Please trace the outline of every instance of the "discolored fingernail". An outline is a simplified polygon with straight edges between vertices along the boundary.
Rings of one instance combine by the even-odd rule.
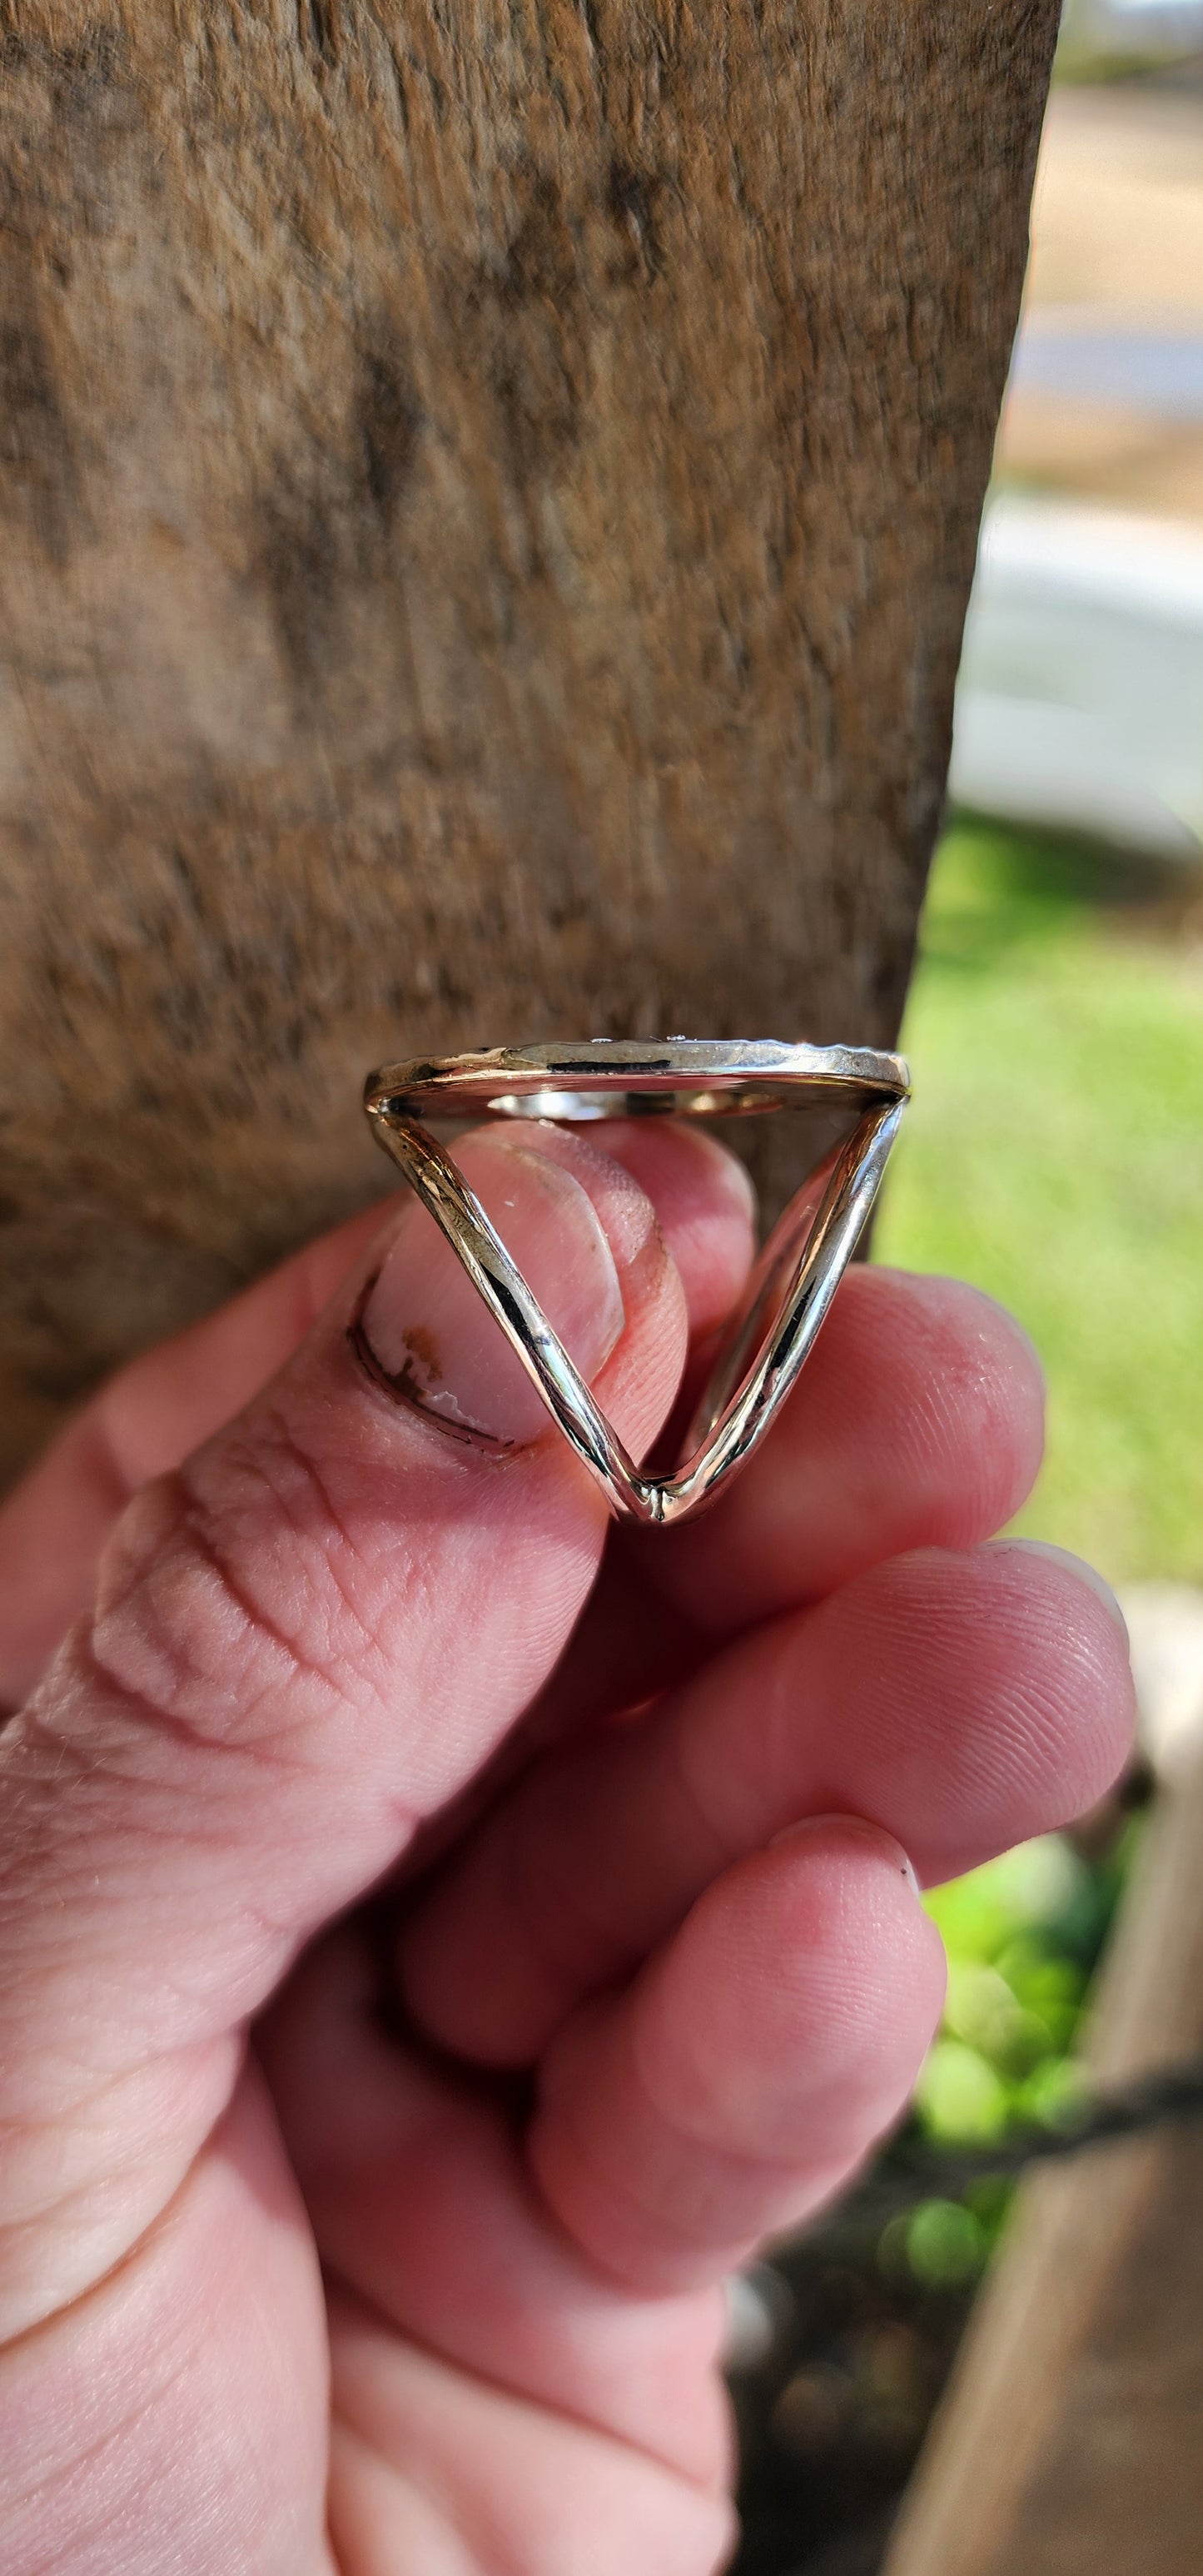
[[[407,1214],[364,1305],[357,1332],[375,1376],[454,1439],[519,1446],[553,1430],[541,1397],[432,1217],[415,1205]],[[528,1143],[485,1137],[472,1139],[456,1159],[557,1334],[586,1379],[596,1376],[622,1333],[626,1313],[615,1258],[596,1207],[557,1149],[555,1160]]]

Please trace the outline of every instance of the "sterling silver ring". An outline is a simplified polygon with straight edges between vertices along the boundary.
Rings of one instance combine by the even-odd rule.
[[[902,1057],[867,1050],[755,1041],[714,1042],[676,1038],[642,1043],[602,1040],[480,1052],[387,1065],[368,1077],[364,1104],[378,1141],[430,1211],[533,1381],[563,1435],[622,1518],[653,1526],[675,1523],[707,1506],[758,1447],[806,1360],[870,1211],[909,1098],[909,1074]],[[427,1120],[531,1119],[571,1124],[660,1114],[707,1119],[752,1115],[791,1107],[849,1111],[857,1119],[853,1132],[815,1167],[790,1202],[755,1265],[746,1295],[725,1332],[713,1371],[682,1444],[681,1462],[670,1475],[643,1476],[610,1426],[450,1153],[429,1132]]]

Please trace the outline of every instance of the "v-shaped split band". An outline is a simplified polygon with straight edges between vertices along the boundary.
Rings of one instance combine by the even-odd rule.
[[[908,1067],[896,1054],[765,1041],[714,1042],[672,1039],[641,1044],[598,1040],[393,1064],[369,1076],[364,1103],[378,1140],[438,1223],[574,1450],[602,1487],[615,1514],[646,1524],[669,1524],[703,1508],[754,1452],[799,1375],[871,1208],[909,1097]],[[643,1476],[619,1441],[480,1204],[426,1120],[502,1117],[576,1123],[654,1114],[718,1119],[785,1108],[813,1107],[856,1116],[854,1131],[817,1166],[791,1201],[760,1255],[683,1444],[683,1461],[671,1475]]]

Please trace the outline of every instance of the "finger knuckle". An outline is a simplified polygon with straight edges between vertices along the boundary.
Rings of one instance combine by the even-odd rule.
[[[141,1493],[125,1516],[106,1567],[87,1646],[93,1664],[107,1681],[179,1733],[246,1746],[278,1733],[282,1717],[295,1719],[359,1688],[376,1644],[348,1571],[355,1553],[319,1465],[279,1415],[257,1422],[253,1439],[224,1442],[219,1463],[196,1461]]]

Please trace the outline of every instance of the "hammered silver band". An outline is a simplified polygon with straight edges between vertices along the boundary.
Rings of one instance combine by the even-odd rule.
[[[798,1377],[872,1206],[909,1097],[909,1073],[902,1057],[866,1050],[755,1041],[710,1042],[678,1038],[644,1043],[597,1040],[388,1064],[368,1077],[364,1104],[378,1141],[431,1213],[532,1379],[562,1433],[620,1516],[644,1524],[673,1524],[704,1507],[752,1455]],[[426,1121],[501,1118],[577,1123],[652,1115],[710,1118],[763,1114],[788,1107],[847,1111],[857,1119],[852,1134],[825,1157],[794,1196],[760,1255],[685,1438],[681,1464],[669,1475],[643,1476],[618,1439],[451,1155],[430,1132]]]

